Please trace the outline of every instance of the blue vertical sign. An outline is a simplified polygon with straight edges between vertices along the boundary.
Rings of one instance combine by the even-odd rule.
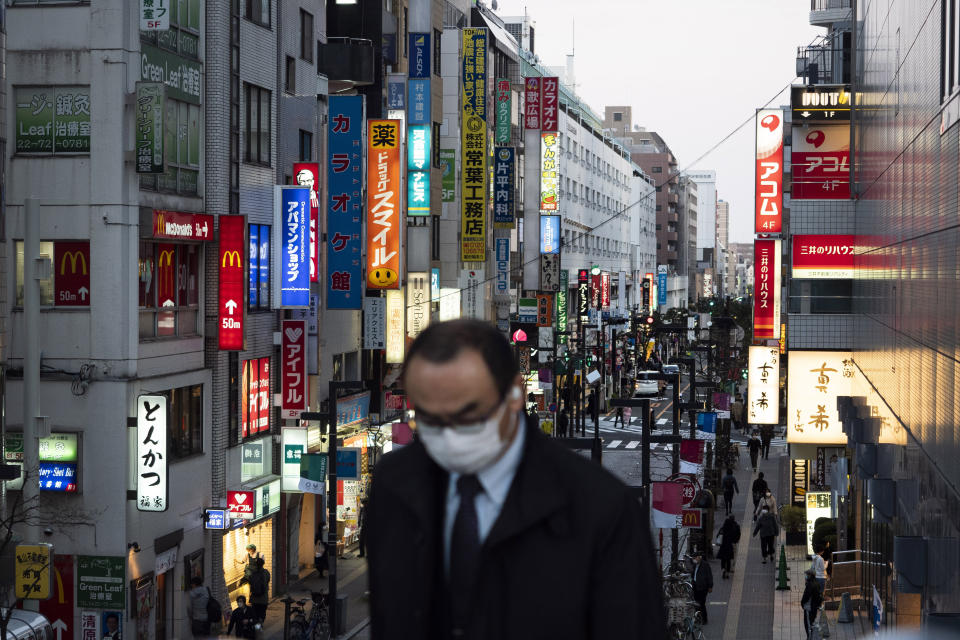
[[[514,147],[499,147],[495,150],[494,159],[494,223],[512,225],[514,221],[514,200],[516,165]]]
[[[439,268],[431,268],[431,275],[430,285],[431,289],[431,302],[438,302],[440,294],[440,272]]]
[[[269,303],[270,289],[269,291],[271,258],[270,251],[271,234],[269,225],[259,225],[259,293],[258,297],[261,304],[265,305]]]
[[[558,254],[560,249],[560,216],[552,215],[540,215],[540,254]]]
[[[409,124],[413,125],[420,124],[431,124],[431,106],[430,83],[429,78],[410,78],[408,82],[409,97],[408,112]]]
[[[254,307],[258,306],[259,302],[259,271],[260,267],[259,258],[260,251],[259,244],[259,225],[253,224],[248,226],[249,234],[249,252],[248,271],[249,285],[248,302],[249,306]]]
[[[274,257],[279,266],[276,271],[278,276],[275,280],[275,298],[276,308],[308,308],[310,282],[309,249],[310,187],[277,186],[275,188],[274,236],[278,249]]]
[[[406,105],[405,95],[406,91],[406,79],[401,75],[392,75],[388,76],[387,85],[387,109],[405,109]]]
[[[667,273],[658,273],[657,278],[657,290],[658,306],[665,307],[667,304]]]
[[[425,216],[430,214],[430,181],[431,155],[431,125],[409,125],[407,139],[407,199],[406,203],[408,216]]]
[[[430,174],[426,171],[408,171],[407,190],[407,216],[426,216],[430,214]]]
[[[411,55],[409,65],[409,78],[430,78],[430,73],[431,52],[430,45],[430,33],[415,33],[411,32],[409,35],[409,42]]]
[[[329,100],[327,228],[327,309],[361,309],[362,295],[361,236],[362,229],[363,149],[362,138],[364,130],[363,96],[331,96]]]
[[[509,295],[509,279],[510,257],[510,242],[509,238],[495,238],[495,245],[496,278],[495,285],[495,295]]]

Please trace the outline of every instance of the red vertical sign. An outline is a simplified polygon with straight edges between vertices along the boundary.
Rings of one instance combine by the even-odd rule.
[[[610,301],[611,275],[607,272],[603,272],[600,277],[601,279],[601,308],[607,310],[610,306]]]
[[[319,208],[320,204],[319,197],[320,175],[319,163],[305,162],[293,163],[294,184],[311,187],[309,236],[310,252],[310,282],[319,282],[319,235],[318,231],[319,219]]]
[[[54,566],[55,574],[53,582],[53,591],[51,597],[46,600],[39,601],[39,611],[51,624],[56,638],[73,638],[74,616],[74,559],[72,555],[55,554],[54,559]]]
[[[539,130],[541,114],[540,105],[540,78],[536,77],[525,78],[524,129],[533,130]]]
[[[754,269],[755,273],[754,294],[754,340],[778,339],[780,331],[780,240],[757,239],[755,243],[755,256]]]
[[[90,254],[88,241],[76,242],[68,242],[56,241],[54,249],[54,270],[55,296],[54,305],[59,306],[90,306]]]
[[[757,233],[781,233],[782,227],[783,143],[783,115],[780,109],[760,109],[756,115],[756,158],[755,191],[756,195],[755,214],[755,229]]]
[[[600,292],[602,287],[601,280],[601,274],[591,275],[591,308],[599,310],[601,309],[600,302]]]
[[[258,431],[263,432],[269,430],[270,388],[270,357],[265,357],[259,359],[258,410]]]
[[[299,418],[301,413],[307,409],[307,353],[307,326],[305,320],[283,320],[282,325],[281,362],[281,417],[285,419],[294,419]]]
[[[559,83],[557,77],[543,77],[540,82],[541,86],[541,101],[540,105],[541,125],[541,131],[546,132],[559,132],[558,101],[558,91]]]
[[[240,392],[241,398],[241,416],[240,435],[241,439],[247,437],[248,433],[248,428],[251,412],[250,374],[250,368],[251,361],[244,361],[240,364],[241,372]]]
[[[244,346],[244,325],[246,304],[244,304],[247,284],[247,275],[244,266],[244,258],[247,254],[246,229],[246,217],[242,215],[220,215],[219,275],[218,329],[220,350],[242,350]]]

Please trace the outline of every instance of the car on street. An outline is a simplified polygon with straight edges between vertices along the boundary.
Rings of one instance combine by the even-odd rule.
[[[657,376],[659,376],[659,372],[655,371],[642,371],[637,374],[635,381],[635,389],[634,396],[640,396],[655,395],[659,393],[660,389],[660,381]]]
[[[679,365],[675,364],[664,364],[662,370],[663,374],[675,375],[679,373],[680,369]]]

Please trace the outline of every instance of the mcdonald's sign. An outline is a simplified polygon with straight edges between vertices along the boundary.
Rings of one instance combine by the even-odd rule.
[[[152,237],[159,239],[195,240],[206,241],[213,241],[214,217],[208,214],[200,214],[186,213],[163,210],[152,210]]]
[[[244,267],[244,257],[247,253],[246,216],[238,215],[220,215],[219,277],[218,328],[219,350],[242,350],[244,346],[244,329],[246,304],[247,274]]]
[[[90,254],[88,241],[72,241],[66,242],[56,241],[54,249],[54,272],[55,306],[90,306]]]
[[[682,528],[692,528],[699,529],[702,525],[702,511],[699,509],[682,509],[681,513],[682,523]]]
[[[176,246],[172,244],[159,244],[157,254],[157,270],[156,274],[158,299],[160,307],[176,306],[176,280],[177,273]]]

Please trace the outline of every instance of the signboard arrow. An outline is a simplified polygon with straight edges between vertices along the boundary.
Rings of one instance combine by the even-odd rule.
[[[62,640],[62,633],[67,630],[67,625],[62,620],[58,619],[53,622],[51,626],[56,632],[56,636],[57,640]]]
[[[237,306],[237,304],[234,300],[230,299],[225,303],[225,307],[230,315],[232,316]]]
[[[808,111],[805,111],[800,114],[805,118],[809,117],[812,114]]]
[[[89,292],[89,290],[85,287],[81,287],[78,291],[79,295],[81,296],[81,300],[84,301],[86,300],[86,297]]]

